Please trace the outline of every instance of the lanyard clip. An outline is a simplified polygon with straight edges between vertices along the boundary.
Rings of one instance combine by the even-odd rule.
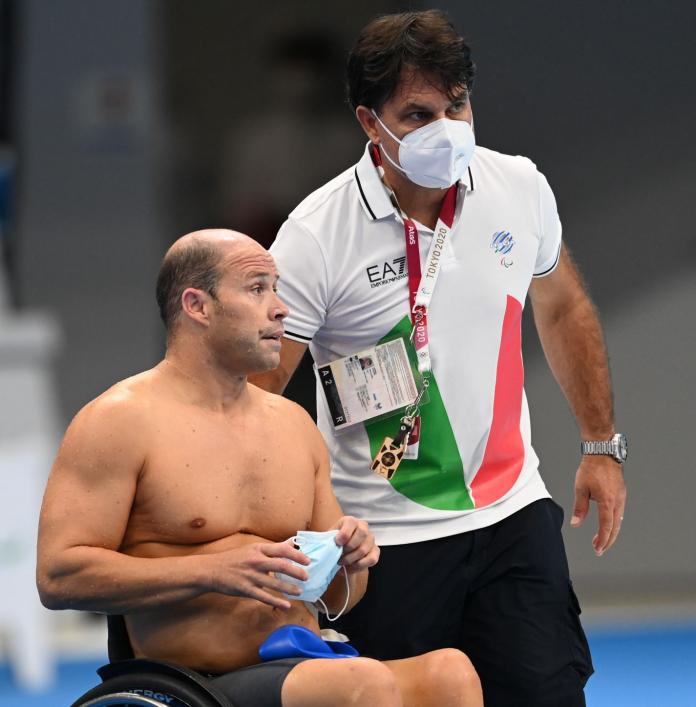
[[[422,284],[417,291],[414,298],[413,312],[415,312],[417,308],[426,309],[427,305],[432,297],[433,293],[433,289]]]
[[[410,340],[413,341],[414,336],[417,329],[423,320],[425,315],[425,311],[423,305],[414,304],[411,312],[412,316],[412,327],[410,336]]]
[[[423,378],[421,387],[415,399],[410,405],[405,408],[403,420],[408,420],[412,427],[413,419],[419,415],[419,406],[422,399],[426,392],[429,385],[429,379],[424,376]]]

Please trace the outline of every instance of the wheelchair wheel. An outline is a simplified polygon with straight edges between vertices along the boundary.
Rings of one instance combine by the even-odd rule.
[[[127,693],[112,693],[112,694],[96,698],[85,703],[81,703],[82,707],[129,707],[133,706],[138,707],[160,707],[163,703],[149,698]]]
[[[215,699],[198,685],[186,682],[180,678],[153,673],[138,673],[127,675],[121,675],[107,679],[103,683],[88,691],[74,702],[72,707],[119,707],[123,705],[166,707],[234,707],[229,703],[222,703]]]

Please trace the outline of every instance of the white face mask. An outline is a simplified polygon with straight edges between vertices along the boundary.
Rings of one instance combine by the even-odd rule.
[[[374,115],[385,130],[399,145],[399,165],[392,159],[381,144],[382,151],[393,166],[405,174],[409,180],[421,187],[446,189],[463,177],[474,154],[475,140],[472,128],[467,121],[442,118],[409,132],[401,141],[394,135],[373,110]]]

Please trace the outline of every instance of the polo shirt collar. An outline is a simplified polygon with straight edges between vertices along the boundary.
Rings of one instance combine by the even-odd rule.
[[[387,192],[372,161],[370,150],[371,143],[368,142],[362,157],[355,167],[354,172],[354,179],[358,188],[360,202],[367,216],[372,220],[377,220],[394,215],[395,211]],[[474,183],[471,164],[468,168],[468,174],[459,183],[470,191],[474,191]]]
[[[378,172],[372,161],[370,150],[371,143],[368,142],[362,157],[355,167],[354,176],[358,189],[361,204],[368,217],[373,220],[381,219],[394,214],[394,208],[381,180]]]

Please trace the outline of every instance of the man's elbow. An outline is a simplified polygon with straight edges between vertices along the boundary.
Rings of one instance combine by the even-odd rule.
[[[66,608],[64,598],[64,593],[60,591],[59,584],[42,573],[38,571],[36,584],[40,601],[45,608],[52,610],[60,610]]]
[[[40,562],[37,567],[36,580],[36,584],[40,600],[43,606],[51,610],[60,610],[74,608],[74,597],[72,593],[69,589],[63,575],[54,568],[47,567]]]

